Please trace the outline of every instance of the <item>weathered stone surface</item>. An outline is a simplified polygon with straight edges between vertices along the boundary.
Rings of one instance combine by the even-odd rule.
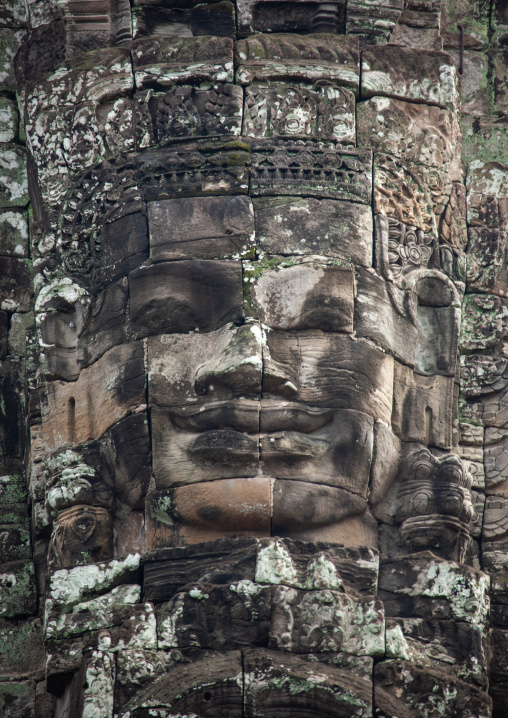
[[[86,566],[77,567],[65,570],[58,570],[51,575],[49,586],[49,598],[61,607],[70,608],[74,605],[105,593],[118,585],[133,583],[137,578],[140,565],[140,554],[133,554],[121,560],[114,559],[108,562]]]
[[[41,194],[45,201],[57,209],[66,191],[72,187],[73,180],[85,169],[101,159],[114,157],[116,153],[122,154],[134,150],[134,139],[132,126],[132,101],[124,95],[133,89],[133,74],[128,50],[124,48],[94,50],[87,62],[77,58],[58,68],[59,82],[53,83],[48,79],[40,80],[32,86],[26,96],[27,133],[33,158],[37,168]]]
[[[10,27],[21,27],[25,25],[27,18],[27,8],[23,0],[13,0],[13,2],[6,6],[2,19],[2,25]]]
[[[9,209],[0,212],[0,254],[3,256],[11,256],[22,257],[28,255],[28,226],[26,214],[18,209]]]
[[[18,135],[18,124],[19,120],[18,111],[15,103],[7,98],[3,97],[0,100],[0,142],[15,142]]]
[[[254,251],[254,213],[251,199],[241,196],[231,197],[191,198],[151,202],[148,206],[148,214],[150,230],[150,256],[153,261],[184,259],[195,257],[204,259],[253,257]]]
[[[330,33],[343,32],[344,27],[345,3],[341,0],[332,8],[325,8],[324,13],[317,2],[296,5],[290,2],[284,2],[276,7],[262,0],[239,0],[237,7],[238,16],[237,20],[239,33],[241,37],[256,33],[285,32],[296,32],[305,34],[310,31]]]
[[[160,605],[157,610],[158,649],[169,649],[195,647],[216,650],[220,650],[252,646],[267,646],[270,622],[271,609],[272,587],[260,585],[247,580],[243,580],[236,583],[217,586],[201,583],[188,586],[185,590],[180,592],[167,604]]]
[[[243,280],[245,284],[246,306],[247,313],[273,329],[319,329],[329,332],[353,332],[353,306],[355,291],[354,273],[352,268],[318,256],[311,256],[302,260],[287,260],[282,257],[271,256],[265,260],[258,262],[245,262],[243,266]]]
[[[205,413],[201,418],[195,410],[196,401],[200,404],[222,400],[232,400],[237,392],[247,400],[242,402],[230,403],[229,409],[224,405],[224,419],[219,418],[219,425],[223,428],[233,428],[234,416],[243,416],[241,422],[243,430],[259,431],[259,406],[247,402],[249,398],[260,399],[262,375],[262,333],[258,323],[248,322],[238,327],[230,323],[214,332],[189,334],[166,334],[148,339],[148,381],[150,401],[152,405],[171,407],[182,407],[181,412],[176,412],[175,421],[180,428],[194,431],[204,428],[214,428],[213,415],[207,420]]]
[[[290,712],[303,715],[318,714],[332,716],[349,715],[353,709],[356,716],[368,718],[372,713],[372,687],[370,676],[362,674],[357,668],[356,659],[345,654],[336,654],[328,660],[327,654],[299,656],[261,649],[244,651],[245,691],[245,718],[256,718],[263,715],[286,714]],[[341,656],[349,660],[340,661]]]
[[[314,544],[286,539],[271,538],[259,540],[256,562],[255,582],[263,584],[284,585],[307,590],[329,589],[334,590],[345,590],[349,593],[373,594],[377,591],[378,558],[376,552],[366,548],[356,549],[321,543]]]
[[[471,681],[485,690],[487,672],[489,665],[488,643],[480,626],[459,622],[405,618],[387,618],[386,623],[386,657],[390,659],[399,659],[410,661],[413,665],[453,674],[462,680]]]
[[[136,126],[135,130],[138,148],[142,149],[153,146],[161,147],[185,138],[208,138],[224,136],[239,136],[241,133],[243,94],[241,87],[224,82],[218,82],[213,85],[213,89],[201,89],[188,84],[169,88],[165,93],[149,90],[137,93],[135,102]],[[181,73],[184,68],[178,68]]]
[[[58,606],[52,602],[46,604],[46,637],[53,640],[74,637],[91,631],[106,630],[119,625],[123,628],[117,636],[109,636],[103,633],[99,635],[99,647],[105,647],[108,651],[116,652],[129,648],[140,648],[155,649],[157,644],[155,616],[151,604],[138,605],[140,598],[140,586],[121,586],[113,589],[111,593],[86,602],[75,604],[70,613],[59,615]]]
[[[394,375],[394,398],[392,420],[392,427],[396,434],[404,441],[413,441],[446,449],[450,449],[453,442],[453,435],[456,418],[456,390],[453,377],[431,376],[423,376],[413,372],[407,367],[396,361]]]
[[[407,101],[417,101],[454,111],[458,101],[458,73],[451,58],[447,53],[417,49],[412,49],[395,46],[384,46],[386,47],[365,48],[362,54],[362,82],[361,93],[363,98],[379,95]]]
[[[181,197],[234,195],[247,193],[249,186],[248,166],[250,162],[250,146],[242,139],[228,141],[210,140],[198,140],[175,145],[168,150],[154,150],[140,153],[135,160],[139,168],[140,184],[146,199],[150,201]]]
[[[89,307],[87,319],[80,328],[76,343],[76,361],[80,369],[89,366],[100,358],[109,350],[127,341],[127,321],[128,285],[127,278],[109,285],[93,299]]]
[[[254,139],[251,143],[252,150],[251,161],[250,189],[253,196],[291,195],[338,199],[369,204],[371,200],[371,189],[372,183],[370,150],[360,150],[328,142],[312,140],[290,140]]]
[[[263,390],[267,396],[276,396],[289,378],[297,389],[290,397],[312,406],[342,408],[357,410],[382,419],[389,423],[392,404],[392,381],[393,359],[365,342],[351,340],[347,335],[336,335],[317,332],[284,332],[275,330],[267,334],[267,344],[270,360],[265,363]],[[355,386],[351,384],[348,377],[350,370],[356,374]]]
[[[117,667],[115,689],[115,706],[121,707],[143,687],[169,671],[177,661],[173,657],[171,653],[163,651],[146,650],[140,649],[127,649],[120,651],[117,657]]]
[[[145,402],[143,348],[138,342],[113,348],[89,368],[82,371],[78,380],[70,383],[56,382],[48,384],[48,395],[49,413],[45,415],[41,427],[32,427],[32,445],[35,451],[45,453],[49,449],[85,441],[94,438],[99,438],[108,428]]]
[[[463,564],[437,558],[429,552],[424,552],[414,555],[381,561],[379,579],[379,596],[384,602],[386,617],[416,618],[463,621],[473,625],[484,624],[489,612],[490,603],[488,594],[490,583],[490,577]]]
[[[503,296],[506,291],[508,276],[506,253],[506,233],[508,229],[508,212],[506,208],[506,200],[508,196],[508,188],[506,167],[498,162],[485,162],[476,160],[470,164],[467,183],[467,198],[468,236],[469,240],[467,274],[469,288],[473,291],[489,292]]]
[[[10,354],[21,356],[27,356],[27,334],[33,332],[35,321],[34,312],[23,313],[17,312],[11,316],[8,340],[8,349]]]
[[[375,153],[374,162],[374,208],[376,212],[384,214],[405,224],[422,229],[425,235],[436,236],[444,212],[452,194],[453,184],[448,175],[436,168],[419,165],[392,156]]]
[[[168,38],[155,36],[151,38],[141,38],[135,41],[133,47],[133,57],[136,86],[140,88],[156,83],[162,87],[191,80],[198,82],[233,82],[233,43],[231,39],[218,37]]]
[[[395,518],[400,524],[401,537],[410,552],[430,549],[439,557],[463,562],[466,558],[475,519],[475,508],[471,491],[471,479],[464,463],[454,454],[445,454],[436,459],[426,447],[405,445],[404,455],[399,467],[399,477]],[[481,516],[484,507],[478,507]]]
[[[491,713],[491,698],[480,690],[441,671],[436,671],[425,668],[418,668],[407,662],[396,660],[392,661],[384,661],[376,665],[374,676],[374,704],[377,714],[382,718],[388,718],[395,715],[405,716],[409,718],[426,715],[430,718],[436,718],[443,713],[451,718],[463,714],[464,708],[479,718],[488,718]]]
[[[364,205],[351,202],[309,198],[276,197],[254,199],[254,208],[256,228],[256,243],[261,250],[269,254],[282,255],[299,255],[316,254],[341,258],[366,267],[372,266],[372,213],[370,208]]]
[[[115,465],[115,486],[117,495],[126,505],[136,509],[141,507],[149,484],[151,471],[151,446],[146,412],[141,412],[127,417],[113,426],[110,431]]]
[[[205,714],[219,705],[224,718],[233,718],[242,712],[242,657],[240,651],[230,651],[223,653],[216,653],[209,651],[197,651],[192,660],[182,660],[175,664],[166,672],[141,691],[124,706],[122,715],[129,714],[133,718],[143,718],[148,709],[164,709],[171,714],[182,715]]]
[[[155,333],[191,331],[196,330],[211,331],[228,322],[240,319],[243,313],[241,279],[241,264],[237,262],[208,262],[204,260],[184,260],[178,263],[170,262],[157,264],[136,270],[129,275],[129,285],[131,325],[137,337]]]
[[[95,277],[98,283],[114,281],[136,268],[148,257],[149,244],[148,239],[148,231],[146,218],[140,213],[133,213],[106,224],[102,229],[99,243],[95,248]]]
[[[204,5],[198,4],[187,10],[190,14],[188,24],[189,28],[194,35],[212,35],[236,38],[236,9],[234,4],[226,0],[225,0]],[[174,32],[168,27],[168,23],[163,8],[154,8],[155,12],[161,12],[160,20],[163,24],[163,33],[166,34],[186,35],[185,29],[181,32],[182,16],[186,12],[179,8],[175,11]],[[173,20],[171,11],[166,10],[167,15]],[[149,5],[144,11],[148,11],[151,9]]]
[[[146,541],[148,549],[214,540],[234,536],[269,536],[271,523],[271,480],[266,478],[229,478],[225,480],[208,481],[180,487],[148,496],[146,516]]]
[[[15,311],[28,311],[33,294],[32,279],[32,265],[30,261],[31,260],[8,256],[0,258],[0,308],[10,312]]]
[[[0,683],[0,710],[7,716],[11,715],[17,718],[35,718],[35,681],[22,681],[20,682],[5,682]]]
[[[367,501],[357,494],[334,486],[283,479],[274,481],[273,494],[273,507],[272,532],[280,536],[303,541],[320,542],[331,542],[353,547],[368,547],[375,548],[377,544],[377,523],[367,510]],[[305,510],[300,510],[303,505]]]
[[[373,4],[368,0],[349,0],[346,13],[346,29],[348,33],[357,34],[362,42],[368,44],[383,44],[387,42],[393,29],[401,14],[404,7],[402,0],[382,0]]]
[[[34,564],[30,561],[15,561],[0,565],[0,618],[9,618],[30,615],[36,613],[37,594],[35,582]]]
[[[358,120],[358,144],[362,147],[369,147],[375,152],[382,152],[396,156],[404,160],[434,167],[441,169],[446,168],[453,179],[461,181],[462,173],[456,150],[457,144],[461,138],[461,130],[455,113],[425,104],[417,104],[385,97],[376,96],[358,104],[357,110]]]
[[[410,302],[414,301],[411,292],[394,287],[385,282],[375,272],[362,269],[357,272],[357,294],[355,304],[355,330],[358,337],[365,337],[373,341],[398,359],[410,366],[414,366],[416,360],[418,331],[409,308]]]
[[[295,86],[277,83],[266,86],[252,86],[247,88],[244,109],[244,134],[253,137],[300,137],[304,138],[314,135],[326,140],[333,140],[346,144],[355,144],[355,98],[351,91],[331,84],[317,91],[308,90]]]
[[[84,716],[97,714],[110,717],[113,713],[115,677],[116,670],[115,659],[113,655],[107,651],[92,651],[86,656],[82,670],[84,674],[84,685],[82,695],[82,701],[83,705],[82,714]]]
[[[159,602],[169,600],[180,588],[194,581],[217,584],[225,584],[244,581],[254,582],[258,547],[258,540],[252,537],[244,538],[231,538],[175,548],[168,547],[149,552],[145,555],[143,588],[144,586],[144,600]]]
[[[49,550],[48,565],[51,569],[70,568],[76,565],[106,561],[113,558],[113,530],[110,511],[102,507],[82,505],[77,505],[59,512],[54,523],[53,533]]]
[[[321,591],[303,591],[293,588],[280,586],[274,589],[270,631],[270,647],[289,652],[310,652],[343,651],[356,655],[368,655],[375,656],[384,654],[384,617],[382,603],[374,597],[363,597],[359,599],[353,599],[344,593],[329,590]]]
[[[20,621],[12,621],[0,620],[0,657],[1,665],[0,674],[3,680],[18,680],[22,678],[40,678],[44,675],[45,663],[45,654],[43,642],[43,633],[40,619],[35,618],[30,620]]]
[[[13,60],[25,31],[2,27],[0,30],[0,61],[1,65],[0,76],[0,91],[14,93],[16,90],[16,82],[14,72],[14,65]]]
[[[373,422],[371,417],[363,413],[349,410],[336,410],[323,428],[306,435],[289,430],[264,433],[263,428],[264,422],[275,422],[282,418],[285,407],[283,404],[278,411],[265,412],[263,406],[261,410],[260,459],[262,463],[263,472],[267,475],[282,479],[297,480],[335,487],[351,492],[363,498],[367,498],[367,487],[373,448]],[[351,502],[358,507],[363,504],[355,502],[355,496],[348,499],[344,494],[342,498],[344,505]],[[306,507],[310,513],[313,502],[310,495]],[[314,518],[319,522],[320,510]],[[307,486],[307,491],[311,494],[311,487]],[[313,523],[308,515],[309,525]],[[334,510],[340,509],[338,504]],[[295,511],[295,521],[298,515]]]
[[[359,62],[358,41],[354,37],[331,35],[326,34],[302,37],[289,34],[260,35],[239,41],[236,48],[237,74],[238,81],[243,85],[248,85],[256,81],[283,80],[287,78],[309,81],[320,79],[327,79],[349,88],[357,95],[359,84]]]

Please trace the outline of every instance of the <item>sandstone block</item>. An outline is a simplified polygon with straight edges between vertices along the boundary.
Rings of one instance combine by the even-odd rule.
[[[269,86],[251,86],[246,89],[244,109],[244,134],[253,137],[302,137],[317,136],[324,140],[334,140],[344,144],[355,144],[355,98],[351,91],[331,84],[316,91],[282,83],[276,83]]]
[[[196,330],[211,331],[227,323],[241,318],[243,313],[241,278],[241,264],[237,262],[211,262],[204,260],[184,260],[180,262],[165,262],[136,270],[129,275],[130,313],[132,329],[137,337],[155,333],[191,331]]]
[[[293,588],[279,586],[274,589],[270,630],[270,647],[284,651],[302,653],[314,652],[343,651],[357,655],[368,655],[375,656],[384,654],[384,615],[381,601],[374,597],[351,598],[347,594],[329,590],[319,591],[303,591]]]
[[[365,48],[362,54],[362,97],[370,97],[377,95],[392,97],[396,99],[421,102],[453,111],[458,103],[458,73],[450,56],[442,52],[387,45],[383,47]]]
[[[330,200],[326,199],[274,197],[254,199],[254,207],[256,226],[256,242],[263,251],[269,254],[298,255],[316,254],[324,256],[338,257],[369,268],[372,263],[372,213],[370,208],[364,205],[351,202]]]
[[[30,615],[36,613],[37,593],[35,582],[34,564],[30,561],[15,561],[0,565],[0,618],[9,618]]]
[[[353,269],[320,257],[310,257],[299,260],[271,256],[268,260],[257,262],[244,262],[243,280],[245,284],[246,312],[258,319],[264,324],[275,329],[321,329],[328,332],[353,332],[353,312],[355,285]]]
[[[251,199],[241,196],[189,198],[151,202],[148,206],[148,214],[150,230],[150,254],[153,261],[184,259],[195,257],[206,259],[249,257],[253,256],[254,248],[254,215]]]
[[[100,438],[105,431],[132,411],[145,402],[145,381],[143,349],[140,343],[133,343],[113,348],[90,367],[82,371],[78,380],[70,383],[62,382],[47,383],[48,391],[49,413],[43,417],[42,426],[32,428],[32,441],[36,452],[45,452],[49,449],[58,448],[68,443],[77,444],[92,438]]]
[[[166,86],[191,80],[198,82],[233,82],[233,41],[227,38],[203,36],[199,37],[171,38],[157,36],[152,38],[141,38],[135,41],[133,47],[133,56],[136,84],[139,89],[156,83],[161,86]]]
[[[157,607],[157,618],[158,647],[164,649],[184,649],[192,646],[206,649],[221,650],[229,650],[240,647],[257,646],[267,646],[270,622],[272,587],[260,585],[247,580],[243,580],[236,583],[218,586],[202,583],[187,586],[185,590],[180,592],[168,603]]]
[[[260,35],[237,42],[236,54],[238,66],[237,75],[240,84],[249,85],[256,81],[282,80],[287,78],[309,81],[317,79],[326,79],[350,88],[357,96],[359,83],[359,55],[357,38],[350,36],[326,35],[305,35],[275,34]]]
[[[45,665],[45,656],[42,627],[40,619],[35,618],[19,622],[0,620],[0,657],[1,665],[0,674],[3,680],[18,680],[24,678],[40,678],[44,675]]]
[[[461,130],[454,113],[434,106],[376,96],[358,104],[358,144],[362,147],[369,147],[375,152],[381,152],[396,156],[406,161],[434,167],[441,169],[445,166],[453,179],[461,181],[462,171],[456,155],[456,147],[461,137]]]
[[[366,718],[372,714],[372,687],[370,675],[360,667],[359,662],[370,659],[350,656],[344,653],[315,655],[297,655],[261,649],[244,651],[245,691],[245,718],[256,718],[262,715],[270,715],[280,711],[283,715],[294,711],[308,716],[313,713],[330,716],[347,715],[353,709],[359,718]]]
[[[463,710],[464,704],[467,700],[468,709],[479,718],[488,718],[491,713],[491,698],[485,693],[467,683],[460,680],[441,671],[436,671],[425,668],[421,669],[406,661],[382,661],[376,666],[374,674],[374,704],[377,714],[382,718],[388,718],[395,715],[407,716],[411,718],[421,715],[423,711],[433,718],[440,714],[434,709],[437,701],[448,716],[459,716]],[[427,697],[422,700],[422,695]]]

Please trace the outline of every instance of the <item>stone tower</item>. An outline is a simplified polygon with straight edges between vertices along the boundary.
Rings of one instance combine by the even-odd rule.
[[[508,8],[506,0],[211,0],[2,0],[0,22],[0,716],[21,718],[506,718],[508,711]]]

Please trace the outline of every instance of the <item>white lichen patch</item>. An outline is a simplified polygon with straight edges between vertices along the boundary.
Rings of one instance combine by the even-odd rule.
[[[279,540],[274,540],[267,545],[259,549],[257,557],[256,566],[255,579],[256,583],[274,584],[276,585],[284,583],[294,585],[297,579],[297,573],[292,561],[291,557],[285,546]]]
[[[87,663],[86,672],[85,686],[83,694],[83,705],[82,718],[112,718],[113,714],[114,706],[115,668],[115,658],[110,653],[103,651],[93,651]]]
[[[170,608],[167,616],[163,619],[159,620],[157,629],[158,635],[158,648],[165,650],[178,647],[177,625],[182,617],[184,608],[185,598],[184,594],[178,594],[171,602]]]
[[[115,583],[121,582],[122,577],[127,577],[139,568],[141,558],[139,554],[131,554],[123,559],[73,568],[58,570],[51,576],[49,596],[61,605],[69,607],[83,600],[84,597],[104,592]]]
[[[411,587],[401,588],[399,592],[414,596],[442,597],[448,600],[454,618],[476,624],[484,623],[488,615],[490,607],[489,589],[490,585],[490,577],[485,574],[473,572],[454,562],[440,561],[431,562],[418,574],[417,579]]]

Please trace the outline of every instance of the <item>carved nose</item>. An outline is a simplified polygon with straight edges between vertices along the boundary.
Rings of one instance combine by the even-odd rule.
[[[232,327],[231,334],[219,355],[199,368],[196,374],[195,383],[195,390],[198,395],[207,395],[219,399],[232,397],[260,397],[262,385],[262,371],[263,367],[261,329],[257,323],[250,322],[240,327]]]

